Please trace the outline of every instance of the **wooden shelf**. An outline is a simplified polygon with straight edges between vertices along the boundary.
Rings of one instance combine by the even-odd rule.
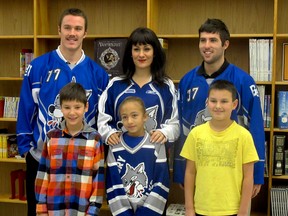
[[[0,163],[25,163],[25,159],[23,158],[19,159],[15,158],[0,158]]]
[[[0,203],[12,203],[23,204],[27,204],[27,201],[23,201],[18,199],[19,198],[11,199],[10,200],[11,195],[9,194],[0,194]]]
[[[23,79],[24,78],[18,77],[0,77],[0,81],[22,81]]]
[[[16,122],[17,121],[16,118],[0,118],[0,122]]]

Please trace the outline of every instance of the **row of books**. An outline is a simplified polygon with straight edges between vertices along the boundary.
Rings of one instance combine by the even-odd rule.
[[[20,77],[23,77],[26,70],[29,64],[30,64],[34,57],[34,53],[33,53],[32,49],[22,49],[20,53]]]
[[[273,174],[276,175],[288,175],[288,145],[286,139],[286,135],[274,135],[273,138]]]
[[[287,203],[288,197],[288,186],[281,186],[277,187],[273,187],[270,192],[271,194],[271,212],[273,216],[287,216],[288,214],[288,201]]]
[[[257,85],[259,93],[260,100],[261,104],[262,114],[264,122],[264,126],[265,128],[269,128],[271,123],[271,95],[265,93],[265,85]]]
[[[18,153],[17,139],[16,134],[0,134],[0,158],[12,158],[19,154]]]
[[[249,54],[250,70],[250,74],[254,79],[256,81],[271,81],[272,79],[272,72],[273,50],[273,39],[258,39],[250,38],[249,41]]]
[[[18,97],[13,97],[1,96],[0,99],[0,117],[9,118],[17,118],[18,112],[19,102],[20,98]]]

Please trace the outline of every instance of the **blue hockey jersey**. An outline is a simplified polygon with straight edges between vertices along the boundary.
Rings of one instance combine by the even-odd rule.
[[[82,84],[86,92],[89,104],[89,109],[85,115],[85,119],[88,124],[96,129],[96,124],[95,115],[97,114],[98,106],[98,98],[105,89],[109,80],[108,74],[90,58],[86,56],[83,61],[78,64],[71,70],[69,66],[61,59],[55,50],[38,57],[33,60],[25,72],[21,90],[17,124],[17,136],[18,146],[20,154],[27,152],[32,148],[31,154],[39,161],[42,152],[43,144],[46,139],[46,133],[50,130],[59,126],[63,115],[60,109],[59,90],[65,85],[70,82],[76,82]]]
[[[233,83],[238,91],[238,99],[239,101],[237,109],[233,111],[231,118],[233,119],[241,125],[247,128],[252,134],[255,146],[257,150],[260,161],[255,163],[254,172],[254,184],[263,184],[264,182],[265,141],[265,136],[259,94],[257,87],[251,76],[239,68],[232,64],[229,64],[227,68],[213,80],[225,79]],[[183,184],[185,171],[185,160],[180,155],[185,139],[192,128],[211,119],[208,109],[206,109],[206,102],[208,95],[209,85],[205,77],[197,72],[201,66],[198,66],[186,74],[180,81],[178,91],[178,104],[181,136],[176,145],[175,143],[174,162],[174,166],[173,170],[174,174],[174,181]]]
[[[177,96],[174,84],[170,79],[166,79],[164,85],[160,86],[151,81],[140,88],[132,79],[128,84],[120,77],[114,77],[109,83],[106,89],[101,96],[99,102],[98,130],[102,137],[104,142],[106,142],[109,136],[117,131],[125,131],[119,118],[118,112],[118,108],[121,103],[126,97],[131,96],[140,97],[144,102],[148,116],[148,119],[145,125],[148,132],[155,129],[158,129],[165,135],[169,142],[175,141],[179,136],[179,125],[177,103]]]
[[[165,145],[157,143],[150,143],[150,135],[146,132],[144,136],[139,139],[139,137],[131,137],[126,133],[122,134],[120,138],[121,142],[118,144],[113,146],[109,146],[109,150],[107,158],[107,164],[108,166],[106,176],[107,199],[109,204],[109,207],[113,215],[126,216],[130,215],[145,216],[162,215],[168,197],[169,189],[169,170],[166,155]],[[126,142],[127,138],[130,140]]]

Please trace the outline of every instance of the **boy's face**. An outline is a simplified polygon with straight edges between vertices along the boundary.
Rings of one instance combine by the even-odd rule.
[[[122,121],[123,125],[126,129],[127,130],[129,135],[132,136],[143,136],[145,131],[144,126],[147,119],[147,117],[146,112],[143,112],[143,110],[139,104],[139,103],[131,101],[132,102],[127,102],[121,106],[120,113],[120,117]]]
[[[85,30],[85,20],[83,17],[79,16],[68,15],[63,18],[62,23],[60,27],[58,27],[59,35],[61,40],[60,43],[62,50],[69,51],[76,51],[80,49],[82,49],[82,43],[84,38],[86,37],[87,33]]]
[[[237,98],[234,102],[232,99],[232,93],[227,90],[222,90],[214,89],[210,91],[210,92],[207,103],[208,108],[213,120],[220,121],[225,121],[230,120],[232,111],[237,107],[238,102]]]
[[[78,127],[82,128],[83,122],[84,113],[88,111],[88,104],[85,105],[84,103],[74,100],[71,101],[62,101],[61,110],[66,121],[66,125],[69,131],[69,129],[71,129],[78,128]]]

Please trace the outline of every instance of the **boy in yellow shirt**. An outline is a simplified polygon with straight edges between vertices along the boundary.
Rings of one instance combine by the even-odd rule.
[[[225,216],[230,215],[247,216],[252,195],[253,183],[253,170],[254,162],[259,160],[250,132],[230,118],[233,110],[236,109],[238,103],[237,94],[237,90],[231,82],[223,80],[218,80],[211,84],[208,95],[207,106],[212,118],[211,120],[192,129],[185,142],[181,152],[181,156],[187,159],[184,184],[185,190],[185,200],[186,216],[210,215]]]

